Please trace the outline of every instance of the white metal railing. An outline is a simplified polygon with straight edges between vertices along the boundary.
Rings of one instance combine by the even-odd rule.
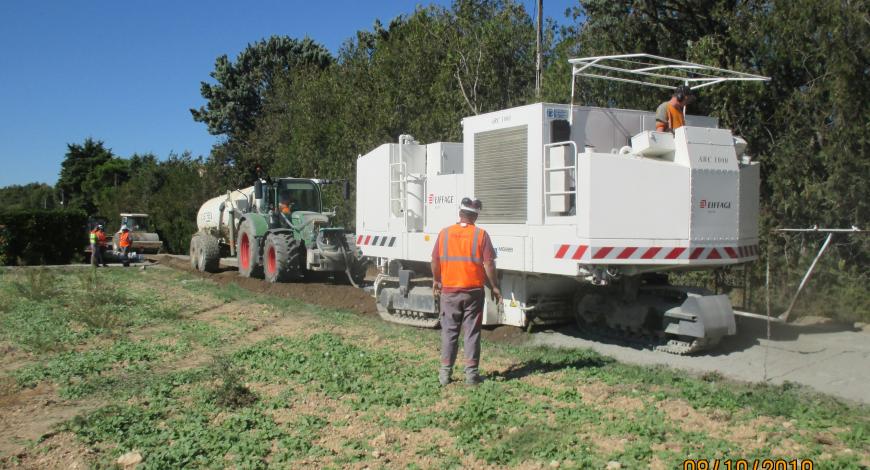
[[[570,202],[570,196],[574,194],[574,202],[575,214],[578,201],[577,197],[578,165],[578,159],[577,146],[574,141],[563,141],[544,145],[543,157],[544,157],[542,177],[543,177],[544,213],[545,217],[550,217],[550,196],[568,196]],[[557,147],[570,147],[574,150],[572,154],[573,165],[557,167],[549,167],[549,150]],[[550,183],[549,177],[550,173],[556,172],[561,171],[572,172],[573,188],[565,191],[548,191]]]
[[[390,201],[391,211],[394,202],[398,203],[399,212],[407,224],[407,211],[406,209],[407,203],[406,199],[407,195],[406,165],[404,161],[390,163]],[[394,197],[394,187],[395,191],[396,197]],[[397,175],[395,180],[393,175]],[[394,216],[399,217],[395,213]]]

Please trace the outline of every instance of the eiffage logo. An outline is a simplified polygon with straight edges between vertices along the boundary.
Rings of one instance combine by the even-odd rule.
[[[454,204],[455,196],[451,195],[435,195],[431,192],[428,196],[428,205],[439,204]]]
[[[708,201],[705,199],[701,199],[699,205],[700,209],[731,209],[731,201]]]

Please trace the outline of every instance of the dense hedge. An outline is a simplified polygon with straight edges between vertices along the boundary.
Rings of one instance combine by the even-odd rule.
[[[84,212],[75,210],[22,210],[0,214],[0,226],[5,226],[5,229],[0,229],[0,261],[4,264],[38,265],[43,264],[65,264],[77,260],[82,254],[87,242],[87,218]]]

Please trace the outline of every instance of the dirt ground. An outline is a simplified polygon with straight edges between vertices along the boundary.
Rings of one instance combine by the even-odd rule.
[[[223,285],[234,283],[247,290],[254,292],[295,299],[329,308],[352,311],[360,314],[377,316],[377,312],[374,298],[364,291],[349,285],[327,282],[310,281],[301,283],[285,283],[271,284],[260,279],[240,277],[235,268],[223,266],[221,272],[215,273],[204,273],[194,270],[188,261],[182,258],[165,255],[151,258],[152,260],[175,269],[190,272]]]

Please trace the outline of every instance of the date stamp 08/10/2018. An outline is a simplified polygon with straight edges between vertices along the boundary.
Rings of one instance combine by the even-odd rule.
[[[691,459],[683,460],[682,470],[814,470],[813,460],[791,459],[793,460],[779,459]]]

